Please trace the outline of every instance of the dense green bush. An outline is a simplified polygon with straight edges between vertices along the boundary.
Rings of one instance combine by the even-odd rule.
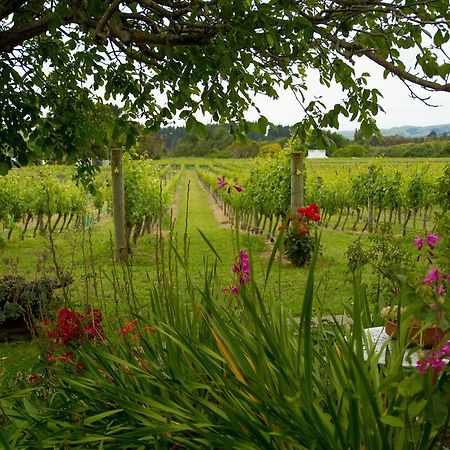
[[[64,280],[60,281],[48,278],[41,278],[34,280],[26,280],[24,277],[16,275],[4,275],[0,280],[0,325],[5,324],[12,323],[20,319],[30,328],[30,332],[34,327],[34,322],[38,319],[47,318],[51,316],[55,306],[55,300],[54,291],[59,288],[68,285],[71,281],[70,277],[66,277]]]

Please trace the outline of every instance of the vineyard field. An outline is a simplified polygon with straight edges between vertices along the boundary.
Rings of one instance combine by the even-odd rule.
[[[390,223],[404,235],[409,231],[425,231],[434,229],[438,215],[450,208],[450,160],[444,159],[425,160],[397,159],[362,159],[348,159],[306,160],[305,169],[305,203],[315,202],[320,206],[323,213],[322,223],[326,228],[359,232],[367,231],[369,222],[368,213],[371,204],[375,227],[383,223]],[[263,230],[273,235],[288,213],[290,202],[290,163],[287,157],[272,159],[262,159],[255,162],[217,161],[208,166],[203,165],[198,169],[199,175],[205,184],[214,194],[225,210],[232,214],[232,210],[239,211],[243,227]],[[226,195],[217,188],[217,177],[233,180],[244,187],[244,195]]]

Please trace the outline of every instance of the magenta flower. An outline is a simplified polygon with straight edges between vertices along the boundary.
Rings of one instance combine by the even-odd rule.
[[[414,240],[414,244],[420,252],[421,248],[422,250],[423,244],[423,239],[419,237],[416,237]]]
[[[218,184],[218,188],[219,190],[223,188],[229,184],[222,178],[220,177],[217,178]]]
[[[430,249],[434,249],[437,242],[439,242],[441,239],[442,238],[438,235],[428,234],[426,237],[426,242]]]
[[[242,186],[235,184],[237,185],[234,185],[235,190],[239,193],[243,191],[243,190]]]
[[[239,280],[239,284],[242,286],[250,281],[250,267],[248,255],[246,252],[241,250],[238,257],[236,262],[232,265],[232,272],[238,274]]]
[[[431,269],[430,269],[427,275],[421,282],[423,284],[431,284],[436,283],[440,281],[441,277],[439,270],[437,268],[433,268]]]
[[[417,368],[420,373],[424,373],[426,370],[431,369],[435,372],[438,373],[442,371],[446,365],[446,362],[439,358],[438,352],[426,356],[422,359],[417,362]]]
[[[441,346],[437,353],[441,357],[449,357],[450,355],[450,341],[447,341],[446,343]]]
[[[239,291],[237,287],[231,285],[227,287],[222,289],[222,292],[228,295],[234,295],[238,296],[239,295]]]
[[[241,285],[250,281],[250,267],[248,255],[245,251],[240,251],[239,255],[241,272],[240,275],[239,281]]]
[[[443,285],[441,285],[443,284],[439,285],[437,292],[438,292],[438,295],[442,297],[445,293],[445,289]]]

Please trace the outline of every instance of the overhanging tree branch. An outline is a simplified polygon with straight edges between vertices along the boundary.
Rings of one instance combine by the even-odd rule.
[[[436,91],[450,92],[450,83],[440,83],[423,78],[413,74],[389,61],[384,58],[374,50],[356,42],[348,42],[333,35],[320,27],[316,27],[314,31],[331,43],[338,49],[344,49],[352,55],[359,56],[364,55],[377,64],[403,80],[408,81],[422,87]]]

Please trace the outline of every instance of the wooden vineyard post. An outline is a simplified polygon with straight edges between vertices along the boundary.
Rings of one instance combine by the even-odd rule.
[[[115,242],[114,240],[115,252],[115,258],[119,261],[126,261],[128,258],[128,250],[125,227],[125,211],[124,188],[123,159],[123,152],[122,148],[113,148],[111,151],[111,163],[112,185],[112,202],[113,210],[114,232]]]
[[[298,209],[304,206],[304,152],[292,152],[291,155],[291,200],[290,209],[291,215],[295,215]]]

